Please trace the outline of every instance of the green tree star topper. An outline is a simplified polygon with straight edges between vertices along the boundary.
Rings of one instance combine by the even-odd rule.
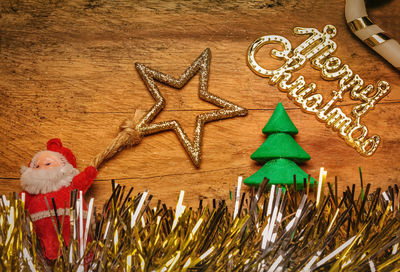
[[[272,115],[262,132],[268,136],[265,142],[251,155],[251,159],[259,163],[265,163],[262,168],[252,175],[244,180],[244,184],[251,186],[259,186],[265,177],[269,179],[269,185],[273,184],[290,185],[294,183],[294,174],[296,177],[296,184],[299,189],[303,188],[304,178],[308,179],[308,174],[303,171],[296,163],[300,163],[311,159],[307,152],[293,139],[293,136],[299,132],[291,120],[281,103],[279,102]],[[311,176],[310,181],[311,186],[315,181]]]

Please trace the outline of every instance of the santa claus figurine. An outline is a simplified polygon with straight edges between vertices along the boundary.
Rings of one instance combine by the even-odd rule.
[[[97,174],[96,168],[90,166],[80,173],[76,168],[76,159],[72,152],[67,148],[63,147],[61,139],[52,139],[47,142],[47,150],[36,153],[28,167],[25,166],[21,167],[21,175],[20,182],[25,194],[25,208],[28,210],[33,222],[35,231],[43,249],[43,256],[50,260],[55,260],[60,254],[59,248],[60,244],[51,217],[56,221],[55,214],[56,210],[60,224],[62,227],[62,234],[66,245],[69,245],[70,233],[70,219],[69,215],[70,199],[71,192],[76,189],[85,193],[91,185]],[[46,197],[51,210],[49,210],[46,204]],[[54,199],[56,208],[54,209],[52,198]]]

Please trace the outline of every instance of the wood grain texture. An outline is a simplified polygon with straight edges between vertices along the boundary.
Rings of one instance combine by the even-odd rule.
[[[90,192],[99,206],[109,195],[111,177],[121,184],[134,187],[136,193],[148,188],[153,195],[171,205],[175,203],[181,189],[186,191],[185,198],[188,204],[197,205],[198,199],[227,198],[239,175],[248,176],[261,168],[248,157],[265,139],[261,131],[278,102],[282,102],[299,131],[295,139],[313,158],[301,167],[317,179],[320,166],[328,170],[328,179],[338,176],[341,190],[351,183],[358,183],[358,166],[363,167],[364,181],[372,183],[374,187],[399,183],[400,136],[400,76],[397,71],[353,36],[345,25],[343,0],[323,1],[318,0],[232,1],[107,1],[99,0],[43,1],[10,0],[0,2],[0,193],[19,191],[19,166],[28,163],[35,152],[44,149],[47,139],[60,137],[66,146],[72,149],[78,160],[78,168],[83,169],[115,136],[122,121],[136,110],[147,111],[153,104],[153,100],[134,68],[134,62],[140,62],[165,73],[177,76],[208,46],[212,52],[209,91],[249,109],[249,116],[206,124],[201,169],[195,169],[172,131],[146,137],[139,146],[124,151],[103,166]],[[309,114],[304,113],[282,93],[249,70],[245,62],[247,48],[257,37],[268,34],[277,34],[288,38],[295,47],[305,38],[292,36],[292,27],[299,26],[322,28],[327,24],[334,24],[338,30],[336,55],[369,84],[384,79],[392,85],[392,92],[363,119],[372,134],[380,134],[382,143],[375,155],[369,158],[362,157],[333,132]],[[192,135],[195,117],[200,113],[216,107],[197,98],[198,75],[180,91],[158,84],[168,104],[155,121],[178,119],[188,134]],[[399,26],[400,1],[388,1],[369,10],[370,17],[391,36],[400,41]],[[300,71],[308,82],[315,82],[324,95],[338,87],[337,82],[328,82],[321,79],[319,72],[308,67]],[[349,112],[356,102],[347,97],[342,104],[344,111]]]

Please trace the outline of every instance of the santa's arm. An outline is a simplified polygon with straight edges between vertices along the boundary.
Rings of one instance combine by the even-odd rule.
[[[77,189],[83,191],[83,193],[87,193],[86,192],[89,188],[96,177],[97,175],[97,171],[95,167],[91,166],[90,166],[86,168],[82,172],[73,178],[72,185],[73,189]]]

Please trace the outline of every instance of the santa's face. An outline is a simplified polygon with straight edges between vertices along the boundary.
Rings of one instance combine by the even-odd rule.
[[[21,187],[30,194],[44,194],[56,191],[66,186],[69,186],[72,181],[73,177],[80,172],[72,166],[60,153],[49,151],[43,151],[36,154],[33,158],[29,167],[21,166]]]
[[[38,153],[35,161],[32,165],[33,168],[38,170],[43,169],[50,169],[50,168],[62,166],[63,164],[61,161],[60,156],[58,156],[52,152],[44,151],[46,152],[42,152]]]

